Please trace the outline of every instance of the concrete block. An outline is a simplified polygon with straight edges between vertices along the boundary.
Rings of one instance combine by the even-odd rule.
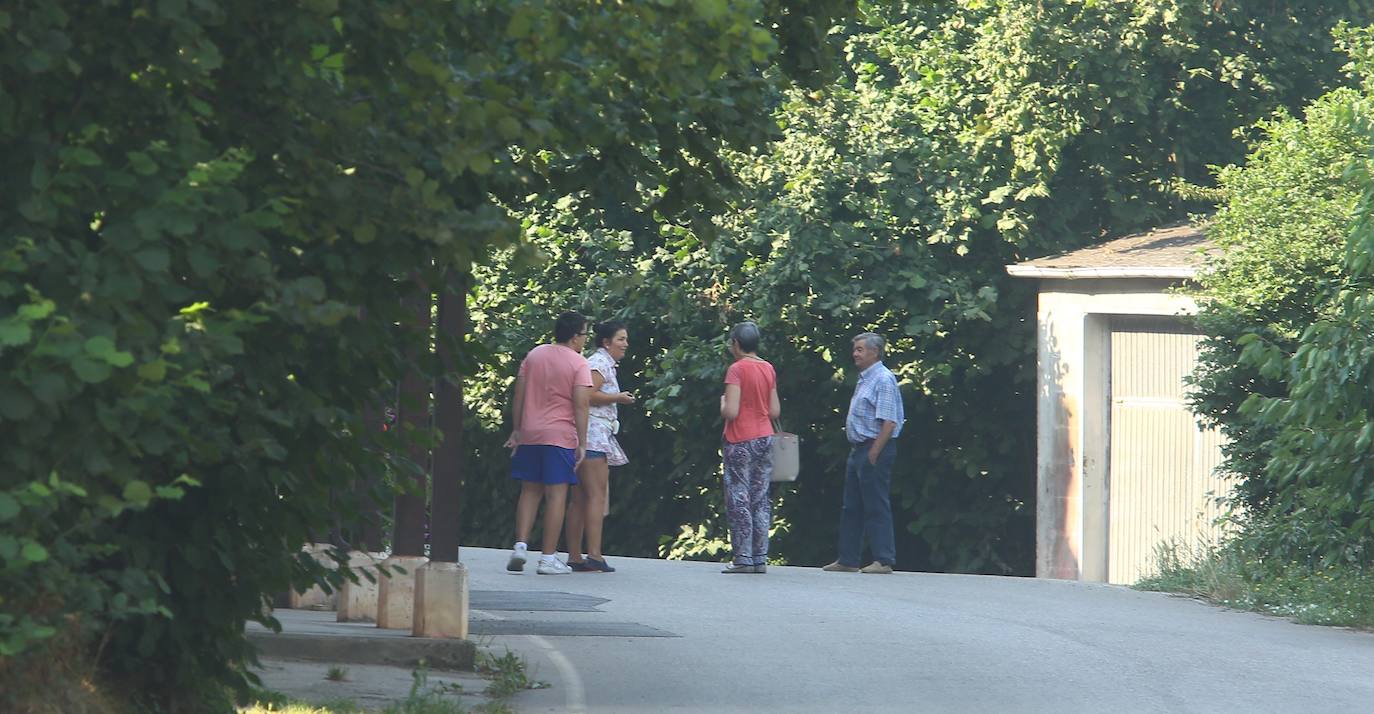
[[[283,630],[275,633],[256,623],[248,623],[244,633],[263,659],[312,661],[335,665],[385,665],[413,669],[422,666],[432,670],[473,670],[477,648],[474,641],[451,638],[414,638],[409,631],[387,630],[355,624],[335,622],[334,613],[298,610],[281,610],[277,614]],[[407,670],[398,674],[408,690],[411,678]]]
[[[359,576],[359,583],[345,582],[339,591],[336,611],[338,622],[376,622],[378,613],[378,600],[380,581],[377,566],[386,556],[382,553],[372,553],[360,551],[349,551],[349,568]],[[373,577],[372,581],[367,580],[367,573]]]
[[[462,563],[430,562],[417,570],[414,595],[413,635],[417,637],[440,637],[466,639],[468,635],[469,615],[468,577],[467,568]]]
[[[378,628],[411,630],[413,626],[415,579],[416,570],[428,562],[428,558],[421,556],[391,556],[382,563],[389,571],[389,575],[381,578],[378,594],[377,623]],[[400,573],[396,568],[404,569]]]
[[[292,591],[288,593],[287,608],[292,609],[329,610],[336,610],[338,591],[326,592],[322,586],[316,585],[303,592]],[[329,544],[315,543],[307,545],[304,549],[318,562],[331,570],[337,569],[337,563],[328,555],[328,551],[333,547]]]

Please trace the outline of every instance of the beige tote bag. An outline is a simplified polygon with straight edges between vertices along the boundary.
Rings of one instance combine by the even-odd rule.
[[[773,468],[770,481],[777,482],[791,482],[796,480],[799,472],[799,450],[800,438],[795,434],[782,431],[775,426],[775,432],[773,436],[772,447]]]

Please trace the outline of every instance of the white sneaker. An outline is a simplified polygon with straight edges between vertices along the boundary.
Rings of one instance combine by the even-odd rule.
[[[527,546],[523,544],[518,544],[512,551],[506,567],[509,572],[523,572],[528,556]]]
[[[544,575],[571,574],[572,570],[568,565],[556,558],[550,560],[541,558],[537,568],[537,574]]]

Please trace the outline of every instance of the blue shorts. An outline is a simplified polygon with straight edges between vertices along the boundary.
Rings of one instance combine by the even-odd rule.
[[[606,453],[604,452],[593,450],[587,450],[584,455],[584,459],[606,459],[607,457]]]
[[[578,480],[574,472],[575,450],[549,445],[519,445],[512,458],[511,473],[512,478],[520,480],[541,483],[546,485],[569,484],[577,484]]]

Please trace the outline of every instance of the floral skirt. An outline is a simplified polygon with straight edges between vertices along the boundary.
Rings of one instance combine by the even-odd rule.
[[[628,459],[613,433],[613,423],[597,417],[590,417],[588,423],[588,438],[587,449],[601,452],[606,454],[608,466],[620,466],[628,463]]]

